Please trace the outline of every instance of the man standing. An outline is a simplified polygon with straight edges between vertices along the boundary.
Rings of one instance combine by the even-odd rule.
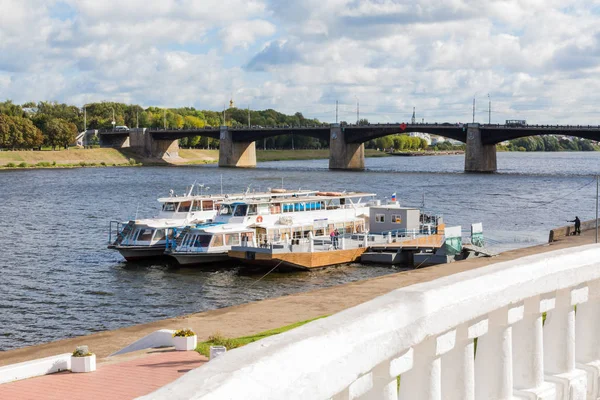
[[[334,249],[337,249],[336,242],[335,231],[332,229],[330,233],[330,235],[331,243]]]
[[[580,219],[576,216],[574,220],[567,222],[574,222],[575,232],[574,230],[574,235],[579,235],[581,234],[581,230],[580,229],[581,223]]]

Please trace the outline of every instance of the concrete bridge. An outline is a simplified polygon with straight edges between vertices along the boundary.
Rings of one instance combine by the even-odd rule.
[[[204,136],[220,140],[219,153],[219,167],[256,167],[256,152],[255,141],[271,137],[290,134],[313,137],[328,141],[330,150],[329,169],[358,170],[364,169],[364,143],[370,140],[393,134],[413,132],[429,133],[457,140],[466,143],[465,172],[495,172],[497,168],[495,145],[503,141],[529,136],[544,135],[566,135],[600,141],[600,126],[540,125],[528,125],[520,126],[479,124],[475,123],[463,124],[398,124],[351,125],[343,126],[339,124],[299,127],[227,127],[196,129],[134,129],[122,132],[107,131],[99,133],[101,145],[109,147],[132,147],[148,157],[166,159],[178,156],[178,140],[185,137]]]

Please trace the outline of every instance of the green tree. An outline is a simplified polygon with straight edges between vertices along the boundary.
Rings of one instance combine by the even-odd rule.
[[[56,118],[47,122],[45,126],[46,130],[46,144],[53,148],[60,147],[66,148],[71,144],[75,142],[77,135],[77,127],[72,123],[60,118]]]

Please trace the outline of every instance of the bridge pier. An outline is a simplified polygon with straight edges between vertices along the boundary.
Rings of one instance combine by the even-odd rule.
[[[358,170],[364,170],[365,166],[364,157],[364,143],[347,143],[345,137],[345,133],[339,124],[332,124],[330,130],[330,146],[329,169]]]
[[[179,158],[179,139],[172,139],[162,140],[153,138],[151,133],[147,132],[145,128],[140,128],[138,129],[131,129],[129,133],[129,139],[130,147],[137,152],[145,157],[152,159],[167,160]]]
[[[467,127],[465,159],[465,172],[475,172],[486,173],[495,172],[497,168],[496,146],[493,144],[483,144],[481,135],[481,131],[478,123],[468,123]]]
[[[256,150],[254,141],[248,142],[233,142],[232,133],[227,126],[221,126],[220,131],[219,158],[219,167],[227,167],[252,168],[256,167]]]

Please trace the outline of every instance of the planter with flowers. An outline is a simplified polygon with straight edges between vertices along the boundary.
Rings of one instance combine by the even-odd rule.
[[[96,370],[96,355],[90,352],[89,351],[88,346],[78,346],[72,354],[71,361],[71,371],[75,373],[80,373],[91,372]]]
[[[176,350],[183,351],[189,351],[195,349],[197,345],[197,336],[192,330],[188,328],[189,329],[182,329],[178,330],[173,333],[173,339],[174,345]]]

